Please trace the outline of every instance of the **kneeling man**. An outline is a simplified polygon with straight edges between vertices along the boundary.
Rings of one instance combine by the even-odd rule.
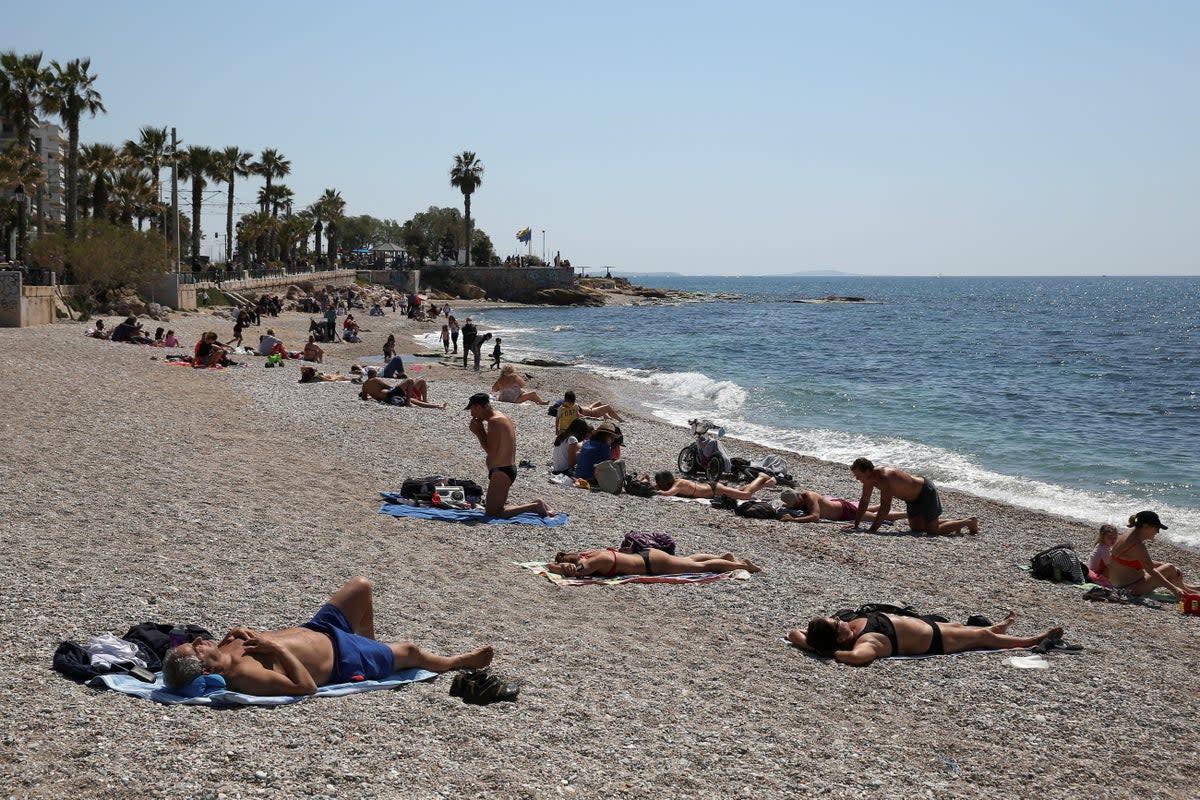
[[[163,661],[164,684],[171,689],[186,686],[202,674],[221,674],[232,691],[261,696],[290,695],[311,695],[323,684],[385,679],[399,669],[418,668],[436,672],[487,667],[495,652],[489,645],[464,654],[446,657],[429,654],[410,642],[385,643],[374,640],[373,583],[364,577],[353,578],[337,591],[308,623],[276,631],[257,632],[241,627],[234,628],[218,643],[200,638],[171,650]]]

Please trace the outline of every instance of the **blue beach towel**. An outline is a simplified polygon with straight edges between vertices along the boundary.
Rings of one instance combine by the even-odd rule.
[[[247,705],[274,706],[289,704],[304,700],[306,696],[259,696],[245,694],[222,688],[217,688],[193,697],[184,696],[167,689],[162,682],[162,672],[158,672],[154,683],[147,683],[125,674],[110,674],[98,676],[88,683],[92,685],[102,685],[121,693],[166,704],[185,704],[217,707]],[[406,669],[394,673],[386,679],[332,684],[319,687],[313,697],[335,697],[362,692],[395,688],[406,684],[436,677],[436,673],[419,669]]]
[[[508,524],[521,524],[550,527],[566,526],[569,517],[566,513],[560,513],[553,517],[541,517],[532,511],[509,518],[487,517],[482,509],[460,509],[440,508],[429,506],[414,506],[406,503],[390,502],[382,505],[379,513],[399,517],[410,517],[429,520],[441,520],[467,523]],[[393,499],[392,495],[384,493],[384,498]]]

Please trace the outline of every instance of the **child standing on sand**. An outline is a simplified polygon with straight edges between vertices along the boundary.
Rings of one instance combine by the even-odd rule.
[[[1093,549],[1088,557],[1087,563],[1089,571],[1089,578],[1094,582],[1102,585],[1112,587],[1108,577],[1108,569],[1111,558],[1111,549],[1118,537],[1118,530],[1112,524],[1105,524],[1100,527]]]
[[[499,369],[502,355],[501,346],[502,338],[496,338],[492,353],[492,362],[490,366],[491,369]]]
[[[448,324],[443,324],[441,330],[441,342],[442,342],[445,354],[449,354],[450,350],[450,333]]]

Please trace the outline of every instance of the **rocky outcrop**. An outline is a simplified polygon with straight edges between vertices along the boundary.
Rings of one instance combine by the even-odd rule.
[[[604,293],[584,287],[576,287],[571,289],[561,288],[544,289],[534,292],[529,296],[521,299],[525,302],[563,306],[567,305],[600,306],[605,305],[605,297]]]

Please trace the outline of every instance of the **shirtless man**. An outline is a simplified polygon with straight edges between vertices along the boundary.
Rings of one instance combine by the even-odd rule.
[[[785,489],[780,496],[783,506],[779,519],[783,521],[801,523],[817,523],[823,520],[853,522],[857,516],[858,504],[848,499],[824,496],[812,491],[799,491],[791,489]],[[905,518],[905,512],[896,511],[885,514],[885,520],[898,520]],[[873,522],[880,506],[871,506],[863,519]]]
[[[422,379],[405,379],[393,387],[377,376],[375,368],[368,368],[366,372],[367,378],[363,381],[359,399],[368,400],[372,399],[388,404],[423,408],[446,409],[447,403],[435,404],[427,402],[427,383]]]
[[[670,471],[664,470],[655,473],[654,480],[660,495],[709,499],[719,496],[723,496],[743,501],[752,499],[761,488],[777,484],[775,478],[765,473],[760,473],[749,483],[739,488],[731,487],[721,483],[702,483],[685,479],[677,479]]]
[[[878,488],[880,495],[879,511],[868,531],[876,532],[889,515],[893,497],[905,501],[907,519],[912,530],[933,535],[947,535],[961,533],[964,528],[971,534],[978,534],[978,519],[974,516],[962,519],[939,520],[943,510],[936,489],[931,480],[913,475],[895,468],[875,467],[871,461],[865,458],[858,458],[852,463],[851,470],[855,478],[863,484],[863,491],[854,520],[854,527],[859,528],[868,509],[873,491]]]
[[[459,655],[446,657],[427,653],[412,642],[383,643],[375,640],[372,582],[357,576],[340,588],[310,621],[300,626],[260,633],[241,627],[232,628],[219,643],[199,637],[170,651],[163,662],[164,683],[171,688],[185,687],[202,674],[221,674],[230,690],[260,696],[311,695],[323,684],[384,679],[401,669],[420,668],[439,673],[454,670],[483,668],[493,660],[494,650],[490,645]]]
[[[317,345],[315,340],[315,336],[311,334],[303,349],[303,360],[312,361],[318,363],[323,363],[324,350]]]
[[[811,620],[806,630],[795,628],[788,633],[787,640],[799,648],[834,658],[841,663],[854,666],[865,666],[877,659],[897,655],[939,655],[974,650],[991,650],[1032,647],[1047,639],[1060,639],[1064,633],[1061,627],[1052,628],[1037,636],[1021,637],[1008,635],[1007,630],[1016,618],[1011,611],[1003,622],[989,627],[973,627],[958,623],[933,621],[926,618],[872,612],[847,620],[836,617],[818,617]]]
[[[514,422],[491,406],[489,393],[476,393],[470,397],[466,409],[471,415],[469,430],[477,436],[481,446],[485,451],[488,470],[488,485],[485,501],[485,512],[487,516],[508,518],[531,511],[545,517],[556,515],[541,499],[521,505],[511,506],[506,505],[510,488],[516,477],[516,435]]]

